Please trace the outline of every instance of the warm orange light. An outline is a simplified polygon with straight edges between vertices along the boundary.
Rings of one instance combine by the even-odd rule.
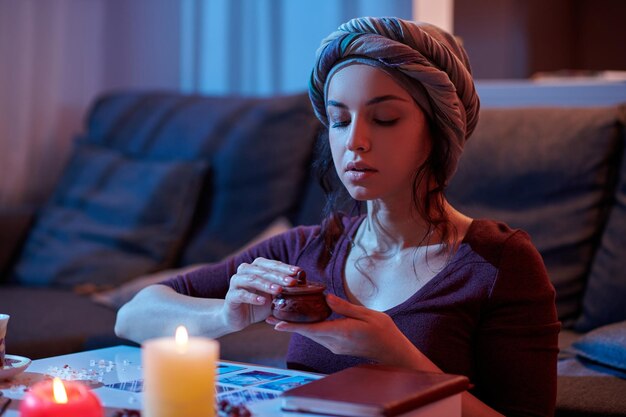
[[[68,402],[68,400],[67,393],[63,384],[61,380],[57,377],[56,376],[53,380],[53,391],[54,401],[57,403],[64,404]]]
[[[177,349],[180,353],[184,353],[186,351],[188,343],[188,333],[185,327],[181,325],[177,327],[175,335],[175,341],[177,348]]]

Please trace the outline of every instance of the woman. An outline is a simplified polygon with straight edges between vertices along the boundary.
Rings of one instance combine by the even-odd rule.
[[[328,137],[321,140],[318,164],[332,204],[342,189],[367,206],[365,214],[347,217],[332,210],[322,226],[298,227],[225,261],[145,289],[119,311],[116,333],[137,341],[171,332],[181,322],[193,333],[218,337],[264,320],[278,331],[293,332],[287,360],[290,367],[329,373],[366,361],[430,371],[468,375],[475,387],[462,398],[464,416],[492,415],[527,416],[552,415],[555,401],[558,322],[554,304],[554,293],[540,256],[524,232],[490,220],[474,220],[452,208],[443,193],[455,170],[464,145],[476,125],[479,104],[465,51],[451,35],[434,26],[390,18],[362,18],[349,21],[322,42],[311,78],[310,97],[317,116],[328,129]],[[327,301],[333,311],[329,320],[314,324],[285,323],[270,315],[271,299],[286,285],[294,285],[299,270],[305,270],[310,280],[324,282],[328,289]]]

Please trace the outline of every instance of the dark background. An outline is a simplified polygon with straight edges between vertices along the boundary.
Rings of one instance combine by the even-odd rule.
[[[471,60],[475,79],[511,78],[527,78],[538,72],[564,70],[626,70],[626,1],[622,0],[454,0],[454,31],[463,41]]]

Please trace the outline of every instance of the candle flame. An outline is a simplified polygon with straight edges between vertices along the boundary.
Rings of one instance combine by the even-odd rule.
[[[68,402],[68,400],[67,393],[63,384],[63,383],[60,378],[56,377],[53,380],[53,394],[55,402],[58,403],[64,404]]]
[[[180,347],[184,347],[187,345],[188,341],[188,333],[185,327],[181,325],[177,327],[175,335],[175,339],[176,345]]]

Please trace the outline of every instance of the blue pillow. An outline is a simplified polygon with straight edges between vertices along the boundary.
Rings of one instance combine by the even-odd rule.
[[[572,344],[572,347],[579,356],[597,363],[624,371],[626,371],[626,321],[616,323],[600,327],[586,334]]]
[[[22,284],[71,286],[88,283],[100,286],[115,286],[135,277],[172,264],[190,224],[206,170],[205,162],[160,160],[130,156],[113,149],[78,143],[54,194],[38,217],[29,235],[14,271],[14,279]]]

